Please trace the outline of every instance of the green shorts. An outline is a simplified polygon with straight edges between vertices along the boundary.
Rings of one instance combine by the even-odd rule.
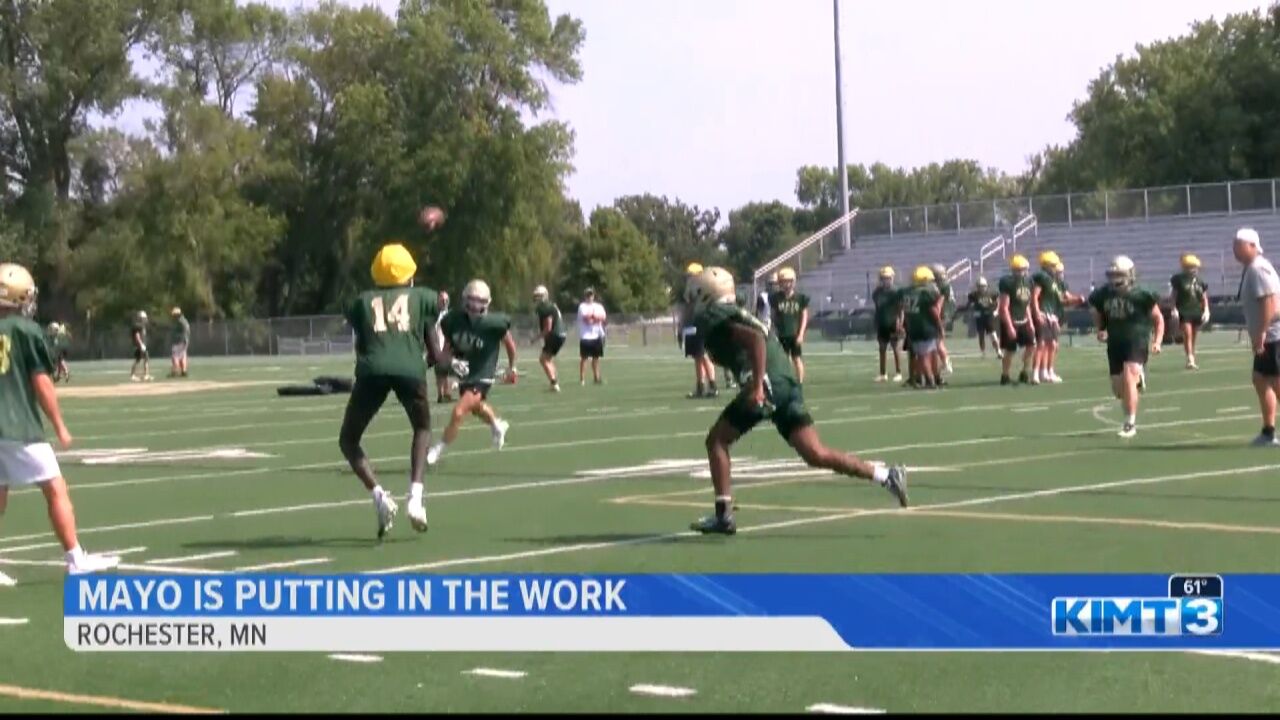
[[[766,399],[772,405],[772,409],[754,407],[748,396],[749,388],[738,396],[725,408],[720,417],[741,434],[745,435],[761,422],[767,419],[771,421],[783,439],[788,441],[795,431],[815,423],[805,407],[801,385],[787,378],[769,378],[765,385]]]

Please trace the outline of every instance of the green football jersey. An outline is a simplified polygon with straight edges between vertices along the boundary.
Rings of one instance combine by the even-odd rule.
[[[1204,309],[1203,300],[1208,291],[1207,284],[1196,275],[1184,272],[1171,276],[1170,283],[1174,297],[1174,304],[1180,316],[1187,319],[1200,317]]]
[[[469,370],[467,377],[462,379],[463,384],[490,384],[496,381],[499,358],[504,338],[510,329],[511,322],[507,315],[490,312],[474,318],[459,307],[449,311],[440,322],[441,331],[452,349],[455,356],[468,362]]]
[[[1015,324],[1020,324],[1029,320],[1029,305],[1031,300],[1032,284],[1030,277],[1026,275],[1007,275],[1001,278],[998,285],[999,293],[1008,297],[1010,317]]]
[[[797,292],[790,297],[786,297],[782,292],[776,292],[770,296],[770,304],[773,314],[773,328],[779,338],[795,339],[798,335],[800,328],[802,315],[809,306],[810,300],[807,295]]]
[[[991,318],[995,315],[998,299],[997,295],[989,289],[984,289],[975,288],[967,295],[967,302],[969,307],[976,318],[983,319]]]
[[[908,338],[913,341],[926,341],[939,338],[939,328],[934,319],[932,312],[939,299],[943,297],[935,285],[931,283],[904,289],[900,295],[905,318],[906,329]]]
[[[27,318],[11,315],[0,319],[0,440],[24,443],[44,442],[44,430],[31,378],[33,374],[53,374],[54,367],[43,332],[37,324]]]
[[[539,333],[545,325],[545,322],[548,317],[552,318],[551,336],[563,338],[566,334],[560,309],[554,304],[548,301],[539,302],[535,310],[537,317]]]
[[[170,344],[190,343],[190,325],[187,319],[183,316],[179,316],[174,322],[170,330]]]
[[[798,385],[791,360],[776,337],[771,337],[762,323],[745,310],[729,303],[714,303],[695,313],[693,320],[699,336],[704,339],[704,346],[713,363],[730,371],[744,387],[751,382],[752,365],[746,349],[734,341],[732,329],[735,325],[746,327],[764,337],[766,344],[766,375],[774,385],[784,379]]]
[[[944,298],[943,313],[944,318],[950,316],[955,310],[954,295],[950,282],[944,277],[935,277],[935,284],[939,295]]]
[[[131,331],[130,338],[131,345],[136,349],[147,344],[148,328],[147,324],[135,323]]]
[[[355,373],[357,378],[369,376],[424,379],[426,372],[426,333],[437,317],[437,293],[429,287],[405,287],[379,288],[361,293],[347,308],[345,316],[356,335],[356,351],[357,357]]]
[[[1034,286],[1040,288],[1040,310],[1044,315],[1056,317],[1060,319],[1063,315],[1063,296],[1065,289],[1060,281],[1053,274],[1042,271],[1038,271],[1032,278]]]
[[[901,306],[901,289],[892,287],[877,286],[872,293],[872,301],[874,305],[874,317],[878,327],[887,329],[896,328],[898,316]]]
[[[1088,304],[1101,314],[1108,334],[1108,342],[1126,341],[1136,345],[1151,343],[1153,330],[1152,309],[1158,306],[1159,298],[1155,293],[1140,287],[1134,287],[1126,292],[1118,292],[1109,284],[1097,288],[1089,297]]]

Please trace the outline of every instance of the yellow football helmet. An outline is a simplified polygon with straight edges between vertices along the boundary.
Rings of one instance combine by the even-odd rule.
[[[1060,259],[1056,252],[1050,250],[1046,250],[1041,253],[1039,257],[1039,263],[1042,269],[1051,269],[1060,263]]]
[[[372,263],[371,274],[376,285],[380,287],[393,287],[407,285],[412,281],[417,270],[416,263],[408,249],[398,243],[394,243],[383,246],[376,255]]]
[[[934,272],[930,267],[921,265],[915,269],[912,278],[915,285],[923,285],[935,281],[935,276]]]
[[[896,276],[896,272],[892,266],[883,266],[879,271],[879,277],[883,279],[892,279]]]
[[[1201,261],[1195,254],[1187,253],[1182,255],[1180,261],[1182,268],[1186,270],[1197,269],[1201,267]]]
[[[37,290],[34,278],[28,270],[23,266],[11,263],[2,263],[0,267],[0,307],[16,309],[28,316],[34,315],[37,294]]]
[[[686,269],[686,274],[691,276],[701,274],[704,270],[704,266],[697,262],[690,262]]]
[[[704,269],[702,273],[690,279],[685,288],[684,299],[687,306],[692,310],[699,310],[716,303],[736,303],[736,287],[732,274],[726,269],[712,266]]]
[[[1025,272],[1030,270],[1030,264],[1027,258],[1021,254],[1015,254],[1010,261],[1010,268],[1016,274],[1020,272]]]

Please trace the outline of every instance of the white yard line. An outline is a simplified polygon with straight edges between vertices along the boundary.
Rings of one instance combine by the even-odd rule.
[[[380,662],[384,659],[379,655],[356,654],[350,654],[336,653],[327,655],[328,658],[340,661],[356,663],[376,663]]]
[[[1269,664],[1280,665],[1280,654],[1245,651],[1194,650],[1189,652],[1194,654],[1242,659],[1256,662],[1260,662]]]
[[[178,565],[187,562],[231,557],[237,555],[237,551],[232,550],[221,551],[174,557],[146,560],[144,564],[155,565]]]
[[[477,676],[510,679],[520,679],[527,676],[526,671],[519,671],[488,668],[475,668],[464,672],[461,674]]]
[[[29,620],[28,618],[6,617],[0,617],[0,626],[16,626],[28,624]]]
[[[332,562],[331,558],[312,558],[287,561],[283,561],[235,568],[234,572],[239,573],[247,573],[268,570],[274,570],[317,565]]]
[[[827,714],[885,714],[886,710],[877,708],[846,706],[827,703],[817,703],[807,707],[806,711],[814,713]]]
[[[634,694],[658,697],[680,698],[691,697],[697,693],[696,689],[690,688],[672,686],[648,684],[638,684],[630,687],[629,691]]]

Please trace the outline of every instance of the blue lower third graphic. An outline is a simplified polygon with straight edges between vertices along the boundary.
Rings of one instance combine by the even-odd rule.
[[[377,651],[578,652],[802,652],[924,650],[1280,650],[1280,575],[1213,576],[1213,583],[1182,582],[1181,576],[1151,575],[316,575],[219,574],[206,576],[106,575],[68,577],[64,589],[64,640],[76,651],[339,652]]]

